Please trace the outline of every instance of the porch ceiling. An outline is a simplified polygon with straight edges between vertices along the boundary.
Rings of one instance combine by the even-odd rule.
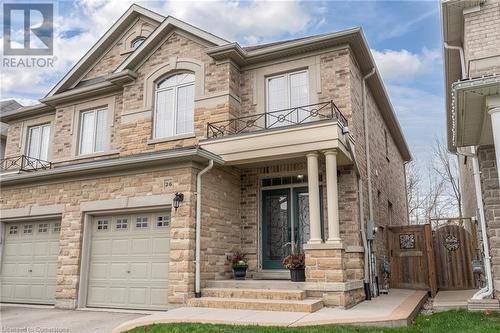
[[[493,140],[491,120],[487,112],[486,103],[486,97],[500,94],[500,76],[483,78],[473,80],[461,81],[454,84],[452,89],[453,99],[452,111],[454,116],[452,131],[454,146],[461,147],[492,144]]]

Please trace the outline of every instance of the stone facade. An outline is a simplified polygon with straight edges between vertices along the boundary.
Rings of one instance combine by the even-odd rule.
[[[319,102],[333,101],[350,122],[358,170],[352,164],[338,167],[338,204],[342,247],[325,249],[312,248],[306,250],[307,280],[313,283],[353,284],[357,286],[345,291],[325,291],[322,296],[327,305],[349,307],[362,300],[363,258],[360,221],[361,215],[357,179],[361,178],[365,201],[363,207],[365,219],[368,219],[366,153],[364,144],[363,115],[361,91],[361,71],[354,54],[348,46],[324,50],[319,53],[245,67],[229,61],[216,61],[205,52],[211,43],[180,29],[173,29],[136,68],[137,78],[112,92],[98,93],[91,97],[77,97],[70,101],[55,102],[53,110],[40,116],[11,121],[5,155],[12,158],[25,152],[27,127],[48,122],[53,127],[49,155],[56,171],[59,167],[79,166],[92,162],[131,158],[154,152],[174,152],[193,147],[206,138],[207,123],[257,113],[266,107],[260,101],[264,93],[256,82],[262,83],[268,73],[285,65],[297,70],[306,64],[317,77],[314,97]],[[28,207],[63,205],[57,276],[56,306],[70,308],[77,306],[85,208],[89,202],[120,202],[124,200],[141,200],[147,202],[147,198],[166,195],[170,200],[176,191],[185,195],[182,205],[177,210],[172,210],[168,301],[172,304],[184,304],[194,293],[195,262],[196,175],[205,165],[198,162],[178,159],[161,165],[149,165],[124,171],[82,174],[75,178],[61,178],[48,181],[35,181],[2,187],[2,210],[13,212]],[[229,279],[232,273],[227,260],[229,255],[239,249],[249,254],[250,275],[260,270],[260,181],[261,177],[307,174],[306,155],[257,165],[216,166],[202,179],[201,281]],[[373,189],[376,222],[381,226],[407,224],[403,159],[369,87],[368,98]],[[187,137],[156,140],[152,138],[154,105],[145,101],[154,98],[147,85],[147,78],[168,65],[168,69],[160,79],[177,72],[194,69],[197,76],[194,110],[194,134]],[[110,112],[108,148],[104,153],[78,156],[78,144],[80,111],[105,104]],[[128,55],[123,48],[135,34],[149,34],[155,27],[150,21],[141,19],[136,21],[81,79],[87,80],[112,73]],[[323,194],[323,236],[328,234],[325,176],[327,172],[323,156],[319,160]],[[379,259],[386,254],[384,230],[377,238],[376,249]],[[165,179],[172,179],[172,187],[165,188]],[[152,208],[143,203],[141,209]]]

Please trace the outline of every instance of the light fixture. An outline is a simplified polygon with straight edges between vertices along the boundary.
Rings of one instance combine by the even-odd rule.
[[[299,180],[303,180],[304,179],[304,175],[303,174],[299,174],[298,176],[297,174],[297,179]]]
[[[182,193],[176,192],[173,199],[173,206],[175,210],[177,210],[182,202],[183,202],[184,198],[184,194]]]

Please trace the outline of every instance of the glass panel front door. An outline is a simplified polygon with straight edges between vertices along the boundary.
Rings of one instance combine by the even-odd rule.
[[[290,202],[290,189],[279,189],[277,190],[267,190],[262,192],[262,244],[263,259],[262,262],[263,269],[283,269],[281,262],[283,258],[290,253],[290,247],[289,243],[291,239]]]
[[[297,188],[290,188],[267,190],[262,191],[262,269],[283,269],[282,262],[283,258],[291,253],[293,247],[296,252],[303,251],[303,245],[308,241],[310,236],[309,215],[309,199],[307,187],[301,187]]]

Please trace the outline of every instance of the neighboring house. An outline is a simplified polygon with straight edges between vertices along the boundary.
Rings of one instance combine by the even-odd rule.
[[[448,146],[450,151],[458,154],[463,201],[464,216],[476,217],[478,221],[485,220],[492,265],[494,296],[500,299],[500,187],[498,173],[498,166],[500,162],[500,8],[500,0],[479,0],[475,1],[442,1],[444,39],[445,45],[444,52],[448,138]]]
[[[412,158],[367,44],[360,28],[253,47],[242,47],[171,17],[164,17],[134,4],[38,104],[3,116],[10,126],[6,157],[28,155],[33,164],[24,171],[2,177],[2,226],[5,231],[1,272],[2,302],[53,303],[59,308],[100,307],[143,309],[163,309],[175,304],[242,306],[228,301],[222,304],[208,302],[206,286],[233,278],[228,256],[239,249],[249,256],[248,279],[288,279],[290,272],[284,271],[281,262],[292,246],[306,253],[306,283],[290,286],[288,281],[264,281],[264,287],[303,289],[311,299],[302,300],[305,292],[285,296],[299,299],[273,303],[275,308],[312,311],[323,305],[349,307],[365,299],[363,279],[370,280],[361,233],[370,218],[380,227],[372,245],[376,272],[387,252],[385,239],[389,222],[395,225],[407,224],[404,163]],[[278,292],[268,297],[284,297]]]
[[[18,109],[22,107],[23,106],[16,101],[12,99],[8,99],[10,100],[6,100],[0,101],[0,119],[1,121],[1,117],[4,113],[11,112]],[[4,159],[8,130],[8,126],[7,124],[0,121],[0,159]]]

